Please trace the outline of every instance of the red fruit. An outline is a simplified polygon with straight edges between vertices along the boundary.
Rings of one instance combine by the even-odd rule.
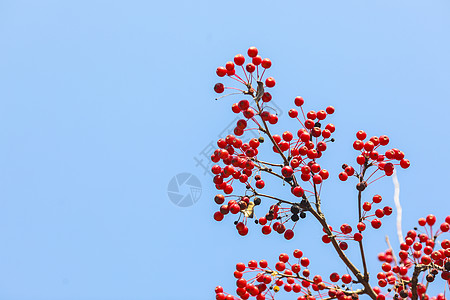
[[[366,159],[363,155],[359,155],[359,157],[358,155],[356,161],[359,165],[363,165],[365,163]]]
[[[331,133],[335,132],[335,127],[334,125],[330,123],[331,124],[327,124],[325,128],[325,129],[330,131]]]
[[[341,181],[345,181],[349,178],[348,177],[347,173],[343,172],[342,172],[340,173],[339,174],[339,178]]]
[[[224,67],[218,67],[216,70],[216,74],[220,77],[225,77],[223,76],[227,75],[227,69]]]
[[[248,227],[246,226],[241,230],[237,232],[242,236],[243,236],[247,235],[248,231]]]
[[[216,221],[220,221],[223,220],[224,216],[220,211],[214,213],[214,218]]]
[[[311,119],[307,119],[305,122],[305,127],[308,129],[310,129],[314,128],[315,122],[312,120]]]
[[[234,103],[232,106],[232,111],[235,113],[239,113],[241,112],[240,108],[239,108],[237,103]]]
[[[229,70],[233,70],[235,67],[233,62],[230,61],[226,63],[225,67],[229,72]]]
[[[225,199],[224,195],[220,194],[217,194],[214,199],[216,203],[220,205],[221,204],[223,204]]]
[[[216,83],[214,87],[214,91],[217,93],[223,93],[225,88],[224,89],[224,85],[221,83]]]
[[[262,60],[262,59],[258,54],[257,56],[253,57],[252,62],[254,64],[257,66],[261,64]]]
[[[384,213],[382,209],[378,209],[375,211],[375,214],[378,218],[382,218],[384,215]]]
[[[343,275],[342,275],[341,279],[343,283],[348,284],[352,281],[352,279],[350,275],[349,274],[345,274]]]
[[[371,224],[374,229],[376,229],[380,228],[382,224],[380,220],[379,219],[375,219],[371,221]]]
[[[245,57],[243,55],[239,54],[234,57],[234,61],[236,65],[241,66],[243,65],[245,61]]]
[[[327,114],[324,110],[321,110],[317,112],[317,118],[320,120],[324,120],[326,118]]]
[[[270,101],[272,98],[271,94],[269,92],[265,92],[262,97],[263,102],[270,102]]]
[[[322,177],[319,175],[317,174],[313,176],[313,180],[314,184],[318,184],[322,183]]]
[[[330,237],[329,239],[328,234],[327,236],[326,234],[322,236],[322,241],[327,244],[331,242]]]
[[[334,272],[336,273],[332,273],[330,276],[330,280],[333,282],[335,282],[339,281],[340,277],[338,273]]]
[[[241,288],[245,288],[247,285],[247,281],[243,278],[241,278],[237,280],[236,283],[237,287]]]
[[[252,73],[255,71],[256,67],[253,63],[248,63],[246,66],[246,68],[247,72]]]
[[[323,169],[319,172],[319,174],[323,180],[326,180],[329,176],[329,172],[327,170]]]
[[[253,58],[254,57],[258,55],[258,49],[255,47],[253,46],[249,48],[247,52],[248,56]]]
[[[278,122],[278,118],[277,115],[270,114],[269,121],[270,125],[271,123],[272,125],[277,123]]]
[[[335,108],[333,106],[329,106],[326,108],[326,112],[329,114],[333,114],[335,112]]]
[[[388,263],[383,263],[382,266],[382,270],[385,272],[389,272],[391,269],[391,265]]]
[[[298,96],[294,99],[294,102],[297,107],[298,106],[302,106],[304,103],[304,99],[302,97]]]
[[[388,216],[392,214],[392,210],[393,211],[391,207],[387,206],[386,205],[383,209],[383,213]]]
[[[365,150],[370,152],[371,151],[373,150],[375,145],[374,144],[373,142],[369,141],[364,144],[364,148]]]
[[[300,197],[304,194],[304,190],[299,186],[295,187],[292,190],[292,192],[295,196]]]
[[[345,250],[349,249],[348,248],[348,244],[345,242],[340,242],[339,245],[340,249]]]
[[[317,118],[317,115],[315,111],[309,111],[307,114],[307,118],[313,120]]]
[[[255,186],[259,189],[260,189],[264,188],[265,184],[263,180],[257,180],[255,184]]]
[[[361,241],[363,238],[362,234],[360,233],[355,233],[353,237],[355,241]]]
[[[366,211],[370,211],[371,209],[371,204],[369,202],[365,202],[364,204],[363,202],[363,210]]]
[[[435,224],[436,221],[436,217],[433,215],[431,214],[427,216],[426,219],[427,224],[431,226]]]
[[[409,160],[405,159],[402,159],[400,162],[400,166],[405,169],[409,167],[410,165],[410,164]]]
[[[420,218],[419,217],[418,222],[420,226],[425,226],[426,224],[426,222],[425,218]]]
[[[374,195],[372,201],[375,203],[380,203],[382,201],[382,197],[379,195]]]
[[[284,263],[280,261],[278,262],[277,262],[275,266],[276,270],[281,271],[285,270],[285,263]]]
[[[284,140],[288,142],[292,140],[293,138],[293,134],[291,132],[287,131],[285,131],[282,135],[283,140]]]
[[[367,134],[362,130],[361,130],[357,132],[356,135],[357,138],[362,141],[363,140],[367,137]]]
[[[256,269],[258,264],[257,263],[255,260],[252,260],[248,262],[248,267],[252,270]],[[238,269],[238,271],[241,271],[242,273],[243,269],[242,271]]]
[[[262,60],[261,65],[262,67],[266,69],[270,68],[272,64],[270,59],[266,58]]]
[[[299,258],[303,256],[303,254],[301,250],[297,249],[295,251],[294,249],[293,255],[295,258]]]
[[[389,142],[389,137],[385,135],[381,135],[379,138],[379,141],[380,145],[384,146],[388,144]]]
[[[294,235],[294,232],[290,229],[289,229],[285,231],[284,236],[287,240],[288,240],[292,239]]]
[[[345,171],[345,173],[349,176],[353,176],[355,172],[354,168],[350,166],[347,166],[344,171]]]
[[[290,109],[288,113],[288,115],[292,118],[296,118],[298,115],[298,111],[295,109]]]
[[[245,271],[246,267],[244,263],[237,263],[236,266],[236,270],[240,272],[241,272]]]
[[[261,268],[265,268],[269,265],[268,264],[266,260],[261,260],[259,263],[259,264]]]
[[[308,267],[308,266],[310,262],[308,258],[304,257],[302,258],[301,258],[300,262],[303,267]]]
[[[360,231],[364,231],[366,228],[366,227],[365,223],[361,222],[360,221],[357,225],[358,230]]]
[[[362,150],[364,146],[364,143],[359,140],[356,140],[353,144],[353,148],[356,150]]]
[[[276,83],[274,78],[272,77],[268,77],[265,81],[265,85],[269,88],[270,88],[274,87]]]

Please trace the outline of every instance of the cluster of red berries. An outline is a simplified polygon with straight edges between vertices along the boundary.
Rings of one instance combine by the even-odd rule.
[[[299,295],[297,300],[310,300],[321,299],[324,297],[336,298],[342,300],[354,300],[359,299],[359,295],[348,286],[353,280],[349,274],[344,274],[332,273],[330,276],[330,282],[323,280],[321,275],[312,276],[308,267],[310,263],[309,259],[303,256],[302,250],[295,249],[293,253],[293,260],[285,253],[279,255],[279,260],[272,270],[265,259],[258,262],[254,260],[250,260],[247,264],[241,263],[236,264],[236,270],[233,275],[236,279],[236,293],[240,298],[234,297],[233,295],[225,293],[222,287],[218,285],[215,289],[217,300],[248,299],[254,296],[257,300],[274,299],[275,294],[282,289],[287,292],[292,292]],[[244,275],[251,278],[245,280]]]
[[[268,235],[272,232],[276,232],[279,234],[283,234],[286,239],[289,240],[293,238],[295,225],[290,229],[286,229],[286,223],[291,219],[295,224],[300,218],[306,218],[306,213],[301,207],[301,203],[292,205],[291,207],[284,207],[279,203],[270,206],[268,211],[265,216],[255,220],[255,223],[262,226],[261,230],[264,235]],[[220,210],[214,213],[214,219],[221,222],[226,214],[230,213],[235,215],[239,213],[239,219],[234,223],[239,234],[243,236],[247,235],[248,231],[247,222],[248,218],[253,218],[254,210],[255,206],[261,205],[261,198],[255,197],[252,202],[248,196],[239,197],[228,201],[227,204],[223,204],[225,201],[225,196],[221,194],[215,195],[215,202],[220,205]]]
[[[234,58],[234,62],[228,61],[225,66],[221,66],[216,69],[216,74],[220,77],[228,76],[228,77],[237,81],[243,84],[247,87],[247,90],[240,90],[233,87],[226,87],[221,83],[217,83],[214,87],[215,92],[219,93],[223,93],[225,89],[230,89],[237,90],[244,93],[252,93],[255,91],[252,87],[253,80],[262,82],[265,71],[271,67],[272,63],[270,59],[266,58],[262,59],[262,57],[258,55],[258,49],[255,47],[250,47],[247,52],[247,53],[252,62],[247,63],[244,69],[245,57],[241,54],[237,54]],[[269,88],[274,87],[276,83],[274,77],[268,77],[265,81],[265,86]],[[242,77],[236,74],[236,66],[241,67],[243,73]],[[265,98],[271,97],[269,93]]]
[[[345,170],[339,174],[340,180],[345,181],[347,180],[349,176],[356,176],[359,180],[363,178],[367,169],[373,166],[377,167],[371,175],[357,184],[357,189],[362,191],[371,183],[385,176],[390,176],[393,174],[395,165],[399,165],[406,170],[410,165],[409,160],[405,159],[405,154],[401,151],[395,148],[390,149],[381,154],[377,151],[379,147],[389,145],[389,137],[385,135],[371,137],[368,141],[364,142],[367,137],[366,131],[361,130],[356,133],[357,140],[354,141],[353,146],[354,149],[360,151],[361,154],[357,156],[356,161],[359,166],[360,164],[360,173],[356,172],[354,168],[345,164],[341,167]],[[367,181],[379,170],[385,173],[384,174],[370,182]]]
[[[450,276],[450,240],[440,242],[441,249],[435,250],[436,240],[441,233],[449,231],[450,216],[433,235],[432,227],[436,220],[432,215],[418,221],[421,226],[428,226],[423,233],[417,234],[416,230],[409,231],[398,255],[400,260],[398,264],[391,249],[379,256],[383,271],[378,274],[378,286],[371,288],[364,256],[362,241],[367,222],[375,229],[381,228],[381,217],[392,215],[392,208],[388,206],[375,209],[371,214],[372,206],[383,201],[380,195],[373,196],[372,201],[362,203],[362,193],[368,185],[385,176],[392,176],[396,164],[405,169],[411,165],[403,152],[395,148],[382,152],[380,147],[389,145],[389,139],[386,135],[374,136],[367,140],[367,134],[361,130],[357,132],[353,148],[360,152],[356,159],[358,170],[346,164],[342,165],[343,170],[339,175],[340,181],[346,181],[350,175],[357,178],[359,217],[356,226],[357,232],[346,222],[337,231],[328,225],[322,212],[320,195],[323,182],[330,177],[330,173],[319,164],[318,160],[328,148],[328,142],[335,142],[331,137],[336,127],[331,123],[326,124],[324,120],[336,110],[331,105],[319,111],[303,111],[304,100],[301,96],[294,99],[295,108],[289,109],[288,116],[299,121],[299,129],[295,132],[286,131],[281,134],[271,134],[269,127],[279,122],[276,110],[269,106],[273,96],[264,89],[275,87],[275,81],[271,76],[263,80],[265,72],[273,65],[270,59],[259,57],[256,47],[250,47],[247,52],[250,62],[246,63],[246,58],[240,54],[215,71],[219,77],[228,77],[244,85],[243,89],[228,87],[218,82],[213,89],[219,94],[229,89],[250,98],[240,100],[232,105],[232,111],[243,116],[237,121],[233,133],[217,141],[217,148],[210,158],[216,164],[210,169],[214,175],[213,181],[217,190],[223,191],[215,196],[214,200],[221,207],[214,214],[214,219],[221,222],[227,214],[238,216],[234,226],[239,234],[244,236],[248,234],[247,220],[253,217],[265,236],[275,231],[289,240],[293,238],[296,222],[305,217],[307,212],[311,213],[321,224],[325,233],[322,237],[323,243],[332,243],[340,257],[355,277],[355,281],[349,274],[340,275],[336,273],[330,274],[330,282],[326,282],[318,275],[311,277],[308,269],[309,261],[299,250],[294,251],[294,258],[299,260],[291,265],[288,254],[281,254],[274,269],[268,268],[267,261],[251,261],[246,265],[241,263],[237,265],[235,274],[237,287],[236,293],[241,298],[272,299],[281,288],[288,292],[299,293],[299,300],[321,298],[345,300],[358,299],[360,294],[368,294],[372,299],[383,300],[388,296],[395,299],[406,298],[429,300],[445,300],[442,294],[430,298],[426,293],[428,284],[416,281],[421,273],[429,284],[439,274],[448,283]],[[266,185],[263,177],[267,174],[279,178],[283,185],[289,185],[293,200],[279,198],[262,192]],[[348,249],[347,240],[353,240],[359,243],[364,269],[364,275],[353,265],[343,252]],[[282,159],[281,163],[264,162],[259,153],[265,138],[270,140],[272,150]],[[255,208],[261,204],[263,198],[275,202],[262,217],[256,218]],[[220,285],[216,290],[216,300],[237,299],[230,294],[225,293]],[[244,132],[253,130],[260,136],[243,142]],[[237,183],[245,186],[245,191],[233,195]],[[365,287],[354,291],[349,283],[360,283]],[[244,275],[253,273],[253,277],[245,280]],[[288,220],[293,222],[292,227],[287,228]],[[366,174],[371,167],[375,167],[371,174]],[[377,172],[382,174],[377,178],[372,178]],[[382,288],[387,288],[387,293],[382,292]],[[316,202],[309,202],[311,196]]]
[[[404,241],[400,246],[397,260],[391,248],[378,255],[379,261],[383,262],[381,266],[382,272],[377,273],[378,285],[380,288],[388,287],[388,292],[394,293],[393,298],[397,299],[402,298],[411,298],[413,292],[411,288],[414,283],[412,280],[414,272],[420,272],[423,278],[416,283],[418,296],[424,300],[430,300],[445,299],[443,293],[434,298],[427,295],[427,290],[429,283],[433,282],[438,275],[450,285],[450,240],[445,239],[438,243],[437,239],[441,234],[449,231],[450,227],[450,216],[446,217],[444,222],[440,224],[439,228],[433,232],[433,227],[436,223],[436,217],[433,215],[429,215],[425,218],[421,218],[417,221],[422,228],[419,233],[417,228],[408,232]]]
[[[225,196],[220,194],[215,197],[215,202],[222,207],[213,215],[217,221],[221,221],[227,213],[240,214],[235,224],[239,234],[244,235],[248,234],[247,217],[253,217],[253,208],[261,203],[261,197],[258,191],[265,187],[265,182],[261,176],[264,172],[277,176],[291,186],[291,192],[294,196],[303,198],[302,202],[298,203],[293,202],[287,207],[280,207],[281,202],[271,206],[267,214],[255,221],[263,226],[262,230],[263,234],[268,234],[274,231],[284,235],[285,239],[291,239],[293,235],[293,228],[286,230],[285,223],[290,220],[295,222],[306,216],[307,206],[305,193],[316,193],[300,186],[294,175],[299,171],[301,180],[308,183],[314,189],[329,177],[329,172],[321,167],[317,160],[327,148],[327,142],[335,140],[330,138],[335,129],[335,125],[328,123],[323,130],[321,124],[327,116],[334,113],[334,109],[331,105],[324,110],[303,112],[304,99],[300,96],[294,99],[295,105],[300,108],[302,119],[299,118],[299,111],[294,108],[289,111],[289,116],[299,121],[301,127],[296,134],[296,138],[289,130],[280,135],[270,133],[268,124],[276,124],[278,120],[277,114],[266,104],[272,100],[272,95],[264,90],[264,85],[261,81],[266,69],[270,68],[271,63],[270,59],[261,59],[255,47],[251,47],[247,52],[252,61],[244,67],[245,57],[240,54],[236,55],[233,62],[227,62],[225,66],[217,68],[216,72],[219,77],[227,76],[245,85],[246,89],[227,88],[236,90],[245,95],[252,97],[253,104],[245,99],[233,104],[232,112],[244,115],[236,124],[234,135],[230,134],[216,142],[218,147],[211,156],[211,160],[216,163],[223,162],[223,168],[218,164],[214,165],[211,170],[214,175],[213,181],[216,188],[232,198],[224,205]],[[264,134],[271,140],[273,151],[280,154],[284,160],[282,164],[272,164],[261,161],[258,157],[259,149],[264,140],[260,133]],[[248,192],[243,196],[233,196],[233,182],[238,182],[244,184]],[[239,137],[247,130],[257,130],[260,137],[251,139],[247,142],[243,142]],[[265,87],[274,87],[275,81],[270,77],[265,80]],[[221,93],[226,89],[222,83],[218,83],[214,88],[216,92]],[[241,66],[244,76],[239,76],[236,72],[236,66]],[[257,82],[258,86],[253,88],[253,81]],[[281,172],[273,171],[279,167]],[[259,65],[263,68],[261,75]]]

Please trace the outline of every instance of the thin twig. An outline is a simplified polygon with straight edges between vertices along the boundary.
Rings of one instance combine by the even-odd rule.
[[[397,230],[397,234],[399,241],[400,245],[404,241],[402,233],[402,209],[399,198],[400,188],[399,182],[397,176],[397,174],[395,168],[393,174],[392,178],[394,186],[394,201],[396,208],[397,213],[396,224]]]

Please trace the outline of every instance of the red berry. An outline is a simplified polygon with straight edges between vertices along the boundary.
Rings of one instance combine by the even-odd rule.
[[[400,166],[405,169],[409,167],[410,165],[410,164],[409,160],[405,159],[402,159],[400,162]]]
[[[347,173],[343,172],[342,172],[340,173],[339,174],[339,178],[341,181],[345,181],[349,178],[348,177]]]
[[[225,88],[224,89],[224,85],[221,83],[216,83],[214,87],[214,91],[217,93],[223,93]]]
[[[302,251],[298,249],[296,249],[295,251],[294,249],[293,256],[296,258],[301,258],[303,255]]]
[[[363,140],[367,137],[367,134],[362,130],[361,130],[357,132],[356,135],[357,138],[362,141]]]
[[[313,120],[317,118],[317,115],[315,111],[309,111],[307,114],[307,118]]]
[[[246,66],[246,70],[250,73],[253,73],[254,72],[256,68],[254,64],[252,63],[248,63]]]
[[[358,230],[360,231],[364,231],[366,228],[366,227],[365,223],[361,222],[360,221],[357,225]]]
[[[214,218],[216,221],[220,221],[223,220],[224,216],[220,211],[214,213]]]
[[[272,98],[271,94],[269,92],[265,92],[262,97],[263,102],[270,102]]]
[[[234,61],[236,65],[241,66],[243,65],[245,61],[245,57],[243,55],[239,54],[234,57]]]
[[[289,229],[285,231],[284,236],[287,240],[289,240],[293,238],[294,234],[293,230]]]
[[[292,118],[296,118],[298,115],[298,111],[295,109],[290,109],[288,113],[288,115]]]
[[[380,228],[382,224],[380,220],[379,219],[375,219],[371,221],[371,224],[374,229],[376,229]]]
[[[333,106],[329,106],[326,108],[326,112],[329,114],[333,114],[335,112],[335,108]]]
[[[301,258],[300,262],[303,267],[308,267],[308,266],[310,262],[308,258],[304,257],[302,258]]]
[[[320,120],[324,120],[326,118],[327,114],[324,110],[321,110],[317,112],[317,118]]]
[[[265,85],[270,88],[274,87],[276,83],[275,84],[275,79],[272,77],[268,77],[265,81]]]
[[[363,238],[362,234],[360,233],[355,233],[353,237],[355,241],[361,241]]]
[[[262,60],[261,65],[262,67],[266,69],[270,68],[272,64],[270,59],[266,58]]]
[[[345,250],[349,249],[348,248],[348,244],[345,242],[340,242],[339,245],[340,249]]]
[[[298,106],[302,106],[304,103],[304,99],[302,97],[298,96],[294,99],[294,102],[297,107]]]
[[[253,46],[249,48],[247,52],[247,53],[249,57],[253,57],[257,56],[258,52],[257,48]]]
[[[341,279],[343,283],[348,284],[352,281],[352,279],[350,275],[349,274],[345,274],[343,275],[342,275]]]
[[[216,74],[220,77],[225,77],[223,76],[227,75],[227,69],[224,67],[218,67],[216,70]]]
[[[436,221],[436,217],[433,215],[431,214],[426,217],[426,221],[430,226],[434,225]]]
[[[252,62],[254,64],[257,66],[261,64],[262,60],[262,59],[261,57],[257,55],[258,56],[253,57]]]
[[[382,201],[382,197],[379,195],[374,195],[372,201],[375,203],[380,203]]]

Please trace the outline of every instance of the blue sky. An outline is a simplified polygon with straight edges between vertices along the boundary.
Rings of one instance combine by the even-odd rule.
[[[337,126],[336,141],[322,161],[332,176],[323,189],[324,209],[331,224],[339,225],[356,215],[354,184],[337,182],[340,164],[354,161],[355,153],[351,147],[356,131],[363,129],[370,135],[390,135],[392,145],[404,151],[412,164],[410,169],[399,172],[405,229],[415,226],[417,218],[432,212],[441,220],[449,211],[445,189],[449,179],[447,154],[449,146],[448,126],[450,67],[450,5],[448,1],[285,1],[233,1],[1,1],[0,6],[0,273],[0,298],[12,300],[93,299],[212,299],[214,287],[219,283],[230,291],[235,289],[232,274],[236,262],[265,259],[275,263],[279,253],[301,248],[312,260],[312,272],[346,271],[329,248],[319,242],[320,228],[309,218],[296,227],[296,238],[287,242],[279,236],[262,236],[259,227],[251,226],[249,236],[242,238],[236,232],[230,218],[218,224],[211,219],[217,208],[212,199],[216,193],[210,180],[193,160],[235,117],[229,108],[236,99],[214,100],[215,69],[251,46],[258,46],[263,57],[270,57],[273,63],[270,73],[278,82],[272,93],[277,104],[286,113],[296,95],[303,95],[308,109],[318,110],[332,104],[337,110],[330,120]],[[176,207],[168,198],[167,186],[173,176],[187,171],[201,180],[202,194],[196,205],[185,208]],[[385,249],[383,232],[372,230],[367,236],[369,266],[379,268],[374,255]],[[381,193],[392,206],[393,185],[389,178],[370,188],[370,193]],[[274,129],[278,134],[287,129],[298,130],[296,123],[284,118]],[[394,241],[394,217],[386,219],[383,227]]]

